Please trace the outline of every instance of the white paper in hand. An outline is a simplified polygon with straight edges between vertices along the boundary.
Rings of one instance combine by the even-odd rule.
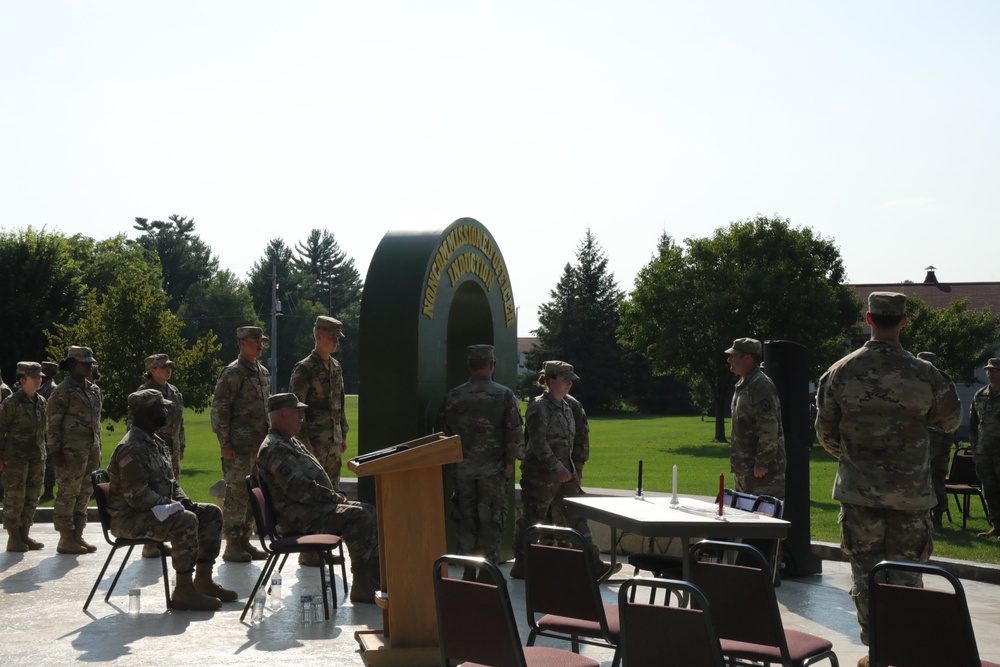
[[[183,508],[180,502],[175,501],[167,504],[157,505],[152,508],[154,515],[159,521],[163,522],[170,516],[182,510]]]

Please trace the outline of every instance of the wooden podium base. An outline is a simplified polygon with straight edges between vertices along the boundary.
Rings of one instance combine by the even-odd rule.
[[[393,648],[381,630],[364,630],[355,632],[355,638],[360,643],[362,659],[370,667],[435,667],[441,664],[440,648],[436,647],[402,648]]]

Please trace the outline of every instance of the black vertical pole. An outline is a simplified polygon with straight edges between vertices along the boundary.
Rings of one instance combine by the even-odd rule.
[[[810,495],[810,430],[808,351],[803,345],[789,341],[765,341],[763,351],[764,371],[775,383],[781,407],[787,461],[786,476],[786,494],[783,518],[791,523],[787,539],[783,543],[785,566],[782,577],[797,577],[822,573],[822,560],[811,552]]]

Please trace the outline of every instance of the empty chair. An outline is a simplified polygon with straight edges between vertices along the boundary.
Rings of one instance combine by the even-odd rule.
[[[620,650],[623,667],[723,667],[724,663],[720,642],[715,630],[709,604],[702,591],[691,583],[675,580],[636,578],[625,583],[619,590],[620,634]],[[648,603],[635,603],[636,591],[649,589]],[[672,593],[680,600],[691,600],[691,607],[669,605]],[[655,604],[657,593],[662,591],[662,604]],[[639,599],[646,599],[647,595],[641,595]]]
[[[433,575],[437,620],[440,640],[441,664],[445,667],[461,664],[470,667],[481,665],[492,667],[600,667],[598,662],[561,649],[546,647],[522,647],[515,620],[505,579],[494,563],[481,558],[446,555],[435,560]],[[476,571],[476,581],[466,581],[460,577],[468,567]],[[455,566],[457,577],[451,577],[450,566]]]
[[[619,614],[618,605],[603,603],[592,560],[587,550],[587,542],[578,531],[565,527],[535,525],[528,529],[525,538],[525,601],[530,632],[527,644],[532,646],[538,636],[569,640],[575,652],[580,642],[616,649],[612,665],[618,665]],[[553,541],[571,546],[555,546],[544,544],[538,540]]]
[[[329,618],[329,605],[326,594],[328,589],[326,571],[329,567],[329,586],[332,591],[335,604],[337,599],[334,578],[334,564],[341,564],[345,595],[347,590],[345,565],[341,537],[331,534],[278,534],[270,497],[266,484],[248,474],[245,479],[249,495],[250,503],[261,544],[267,556],[241,615],[240,620],[244,619],[252,605],[256,594],[263,583],[268,581],[280,557],[282,561],[278,567],[279,573],[287,560],[289,554],[309,552],[319,553],[322,558],[323,565],[319,568],[320,573],[325,620]]]
[[[870,665],[892,665],[896,667],[922,667],[926,665],[945,665],[951,667],[999,667],[995,663],[980,661],[977,645],[963,588],[957,577],[941,567],[918,563],[882,561],[869,572]],[[949,584],[950,591],[919,588],[889,583],[894,572],[919,573],[924,576],[938,576]]]
[[[727,658],[783,665],[787,667],[803,667],[828,658],[833,667],[838,667],[839,663],[829,640],[803,632],[783,628],[770,570],[763,555],[752,545],[705,540],[693,546],[690,553],[691,582],[700,588],[708,598],[724,654]],[[714,558],[721,553],[722,559],[710,561],[701,559],[704,554],[710,554]],[[736,564],[727,561],[741,559],[752,561],[753,565]]]
[[[962,529],[966,529],[968,519],[970,511],[970,498],[974,495],[979,496],[985,516],[989,518],[980,481],[976,472],[974,459],[969,447],[957,448],[953,455],[949,472],[945,480],[945,487],[946,493],[954,497],[957,506],[962,515]]]
[[[101,526],[106,541],[111,546],[111,550],[83,606],[83,610],[86,611],[117,550],[123,547],[129,547],[105,596],[106,603],[116,586],[127,562],[135,546],[144,546],[148,544],[154,544],[159,548],[167,609],[171,607],[166,551],[161,542],[151,539],[116,538],[111,533],[111,517],[108,510],[109,478],[106,470],[97,470],[90,473]]]

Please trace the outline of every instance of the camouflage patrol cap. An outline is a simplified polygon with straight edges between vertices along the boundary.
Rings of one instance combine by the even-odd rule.
[[[906,297],[903,293],[889,292],[871,292],[868,298],[868,310],[872,315],[895,316],[902,316],[906,314]]]
[[[149,370],[164,366],[173,366],[174,362],[170,360],[167,354],[162,353],[160,354],[156,354],[146,357],[144,361],[146,369]]]
[[[161,391],[151,388],[137,391],[129,395],[127,400],[129,408],[132,412],[156,405],[161,405],[165,406],[173,404],[171,400],[166,399]]]
[[[546,377],[563,377],[572,381],[576,381],[580,379],[574,372],[574,367],[566,362],[555,360],[545,361],[543,367],[543,372]]]
[[[247,339],[268,341],[269,337],[265,335],[260,327],[252,326],[245,326],[237,328],[237,340],[245,340]]]
[[[308,405],[299,401],[295,393],[279,393],[269,396],[267,403],[269,412],[273,412],[287,408],[306,408]]]
[[[916,355],[919,359],[927,361],[932,364],[936,363],[937,356],[934,352],[924,351],[920,352]]]
[[[762,352],[761,341],[751,338],[745,337],[734,340],[732,346],[723,353],[728,354],[732,354],[736,353],[751,354],[761,356]]]
[[[477,344],[467,346],[467,361],[495,361],[494,346],[486,344]]]
[[[337,319],[327,316],[318,316],[315,321],[314,328],[319,331],[333,337],[344,338],[343,330],[343,323]]]
[[[69,346],[67,354],[67,359],[73,359],[76,361],[84,363],[95,363],[96,361],[93,356],[92,348],[80,346]]]
[[[42,373],[42,365],[37,362],[27,361],[17,362],[16,373],[18,377],[24,376],[25,377],[40,377]]]
[[[49,375],[54,375],[58,370],[58,364],[54,362],[46,361],[40,364],[41,367],[44,374]]]
[[[990,358],[988,362],[983,368],[988,369],[1000,370],[1000,358]]]

